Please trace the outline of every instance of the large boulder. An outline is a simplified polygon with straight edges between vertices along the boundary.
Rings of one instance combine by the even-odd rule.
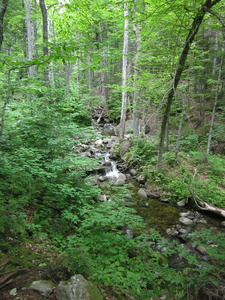
[[[60,282],[57,288],[56,289],[56,295],[58,300],[103,300],[103,296],[102,295],[96,286],[92,283],[88,281],[81,275],[73,275],[70,280],[66,281]]]

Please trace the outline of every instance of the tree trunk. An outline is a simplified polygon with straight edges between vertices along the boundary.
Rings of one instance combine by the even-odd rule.
[[[186,88],[184,94],[184,95],[182,99],[182,111],[180,120],[179,125],[177,138],[176,142],[175,153],[175,157],[177,161],[178,151],[179,153],[180,142],[182,130],[183,122],[185,114],[186,108],[187,94],[186,96],[187,90]]]
[[[210,151],[212,136],[213,129],[214,125],[214,121],[215,117],[216,109],[217,106],[219,93],[221,89],[221,84],[222,68],[224,61],[224,56],[222,56],[221,59],[219,72],[218,77],[218,82],[215,93],[215,97],[213,109],[212,114],[211,120],[209,133],[207,146],[206,155],[206,159],[208,159],[208,156]],[[223,48],[223,53],[224,51],[224,46]]]
[[[0,6],[0,49],[1,51],[4,35],[3,26],[4,16],[7,9],[7,7],[9,0],[2,0]]]
[[[217,0],[213,1],[209,0],[206,0],[204,4],[202,6],[197,12],[195,17],[192,23],[191,29],[190,29],[188,34],[182,51],[178,60],[178,61],[173,80],[173,85],[169,91],[167,97],[167,101],[165,106],[165,110],[163,115],[162,120],[159,145],[158,153],[157,170],[161,169],[162,157],[164,149],[164,143],[166,130],[166,126],[168,121],[170,110],[174,95],[179,82],[183,71],[185,67],[185,63],[192,43],[193,42],[196,35],[197,34],[201,24],[208,9],[220,2],[222,0]]]
[[[48,44],[49,40],[49,24],[47,8],[44,0],[39,0],[39,2],[42,14],[42,18],[43,26],[42,25],[43,31],[43,41],[44,45],[43,50],[43,54],[44,56],[48,56],[49,54],[49,48]],[[45,72],[44,73],[45,80],[45,84],[47,87],[51,87],[53,88],[54,86],[53,67],[51,62],[46,68]]]
[[[34,59],[33,58],[33,44],[34,46],[33,38],[33,34],[31,18],[30,14],[31,12],[30,4],[30,0],[25,0],[26,18],[26,24],[27,40],[28,58],[30,60]],[[31,66],[28,68],[28,72],[30,77],[34,77],[35,67],[36,66]]]
[[[128,52],[129,32],[129,28],[128,9],[128,2],[124,0],[124,19],[125,17],[124,24],[124,32],[123,51],[123,58],[122,77],[122,106],[121,111],[120,126],[120,130],[119,134],[120,138],[124,138],[125,131],[125,127],[127,108],[127,88],[128,68],[128,56],[127,58]]]
[[[138,62],[140,54],[139,54],[141,46],[141,41],[140,28],[134,22],[133,27],[133,28],[135,35],[136,47],[136,51],[134,59],[134,70],[133,79],[134,83],[133,85],[134,89],[133,96],[133,116],[134,122],[133,129],[133,133],[135,137],[138,137],[140,133],[140,92],[137,86],[137,80],[139,72],[138,69]],[[135,16],[136,11],[134,9],[134,18]],[[136,3],[136,0],[134,0],[134,3]]]

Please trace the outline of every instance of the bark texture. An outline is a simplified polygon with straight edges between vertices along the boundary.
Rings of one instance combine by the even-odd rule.
[[[0,6],[0,49],[1,51],[4,35],[3,24],[4,20],[4,16],[6,12],[9,1],[10,0],[2,0]]]

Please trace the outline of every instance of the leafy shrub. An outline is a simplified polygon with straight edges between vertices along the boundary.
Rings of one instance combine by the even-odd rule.
[[[168,192],[168,196],[169,194],[172,201],[174,201],[175,199],[177,200],[175,201],[189,198],[191,196],[187,186],[186,183],[185,181],[184,183],[184,177],[178,177],[174,174],[170,174],[170,175],[167,179],[167,181],[166,188]]]
[[[194,151],[199,148],[199,135],[195,134],[190,134],[192,135],[189,135],[185,137],[180,140],[180,151],[187,152]]]
[[[130,151],[128,155],[129,155],[129,161],[133,163],[141,165],[145,165],[147,161],[148,162],[154,162],[156,157],[157,151],[156,144],[152,141],[141,139],[136,139],[138,140],[134,140],[134,142],[133,146]]]

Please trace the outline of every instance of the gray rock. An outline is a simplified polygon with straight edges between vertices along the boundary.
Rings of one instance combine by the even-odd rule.
[[[183,224],[184,225],[189,226],[187,225],[192,225],[194,223],[193,220],[188,219],[190,218],[184,217],[180,217],[179,220],[179,222]]]
[[[221,224],[222,227],[225,227],[225,221],[222,221]]]
[[[30,289],[34,290],[38,292],[45,297],[47,297],[52,291],[55,287],[55,285],[52,281],[44,280],[38,280],[40,281],[36,281],[32,282],[30,286],[29,285],[29,289]]]
[[[207,249],[202,246],[197,246],[196,250],[203,255],[205,255],[207,253]]]
[[[137,181],[140,183],[145,183],[146,179],[145,179],[144,175],[141,175],[137,177]]]
[[[145,189],[142,188],[138,190],[137,195],[142,198],[147,199],[148,197],[147,193]]]
[[[99,202],[103,202],[107,201],[107,199],[106,195],[99,195],[95,197],[95,201]]]
[[[101,182],[109,180],[108,179],[108,177],[106,176],[101,176],[97,179]]]
[[[182,201],[177,202],[177,205],[180,207],[182,207],[186,205],[187,204],[187,200],[185,199],[180,200]]]
[[[190,215],[190,211],[186,212],[184,212],[180,213],[180,216],[183,217],[188,217]]]
[[[103,296],[102,295],[96,286],[92,283],[88,281],[81,275],[75,275],[71,277],[71,279],[66,282],[60,282],[60,283],[56,289],[56,295],[58,300],[103,300]]]
[[[123,186],[125,184],[126,180],[126,176],[124,174],[120,173],[119,174],[114,184],[114,185],[119,186]]]
[[[201,219],[196,222],[199,224],[205,224],[203,225],[207,224],[207,221],[205,219]]]
[[[166,230],[167,235],[168,235],[172,237],[174,237],[178,235],[179,234],[178,231],[173,228],[170,228]]]
[[[185,229],[181,228],[178,229],[180,230],[178,230],[180,234],[187,234],[189,232]]]
[[[138,172],[136,171],[138,170],[132,169],[131,168],[130,173],[132,176],[136,176]]]

